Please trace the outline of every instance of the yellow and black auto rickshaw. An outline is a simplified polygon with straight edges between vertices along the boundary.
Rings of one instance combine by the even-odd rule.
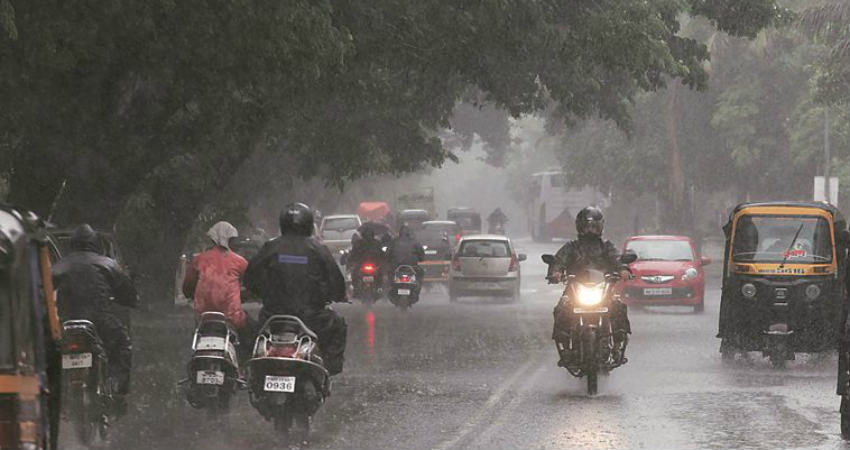
[[[835,207],[822,202],[774,202],[770,203],[743,203],[734,209],[724,229],[726,240],[718,338],[722,339],[720,348],[724,361],[734,359],[737,352],[761,351],[775,367],[782,367],[786,360],[794,359],[795,352],[812,353],[835,349],[838,343],[840,319],[845,297],[845,277],[848,237],[845,220]]]
[[[34,215],[27,211],[0,204],[0,410],[0,449],[56,449],[59,418],[60,361],[57,345],[61,332],[53,294],[51,271],[51,255],[58,255],[45,231],[43,223]]]

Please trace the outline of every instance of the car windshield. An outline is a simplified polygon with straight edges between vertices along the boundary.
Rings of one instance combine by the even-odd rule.
[[[328,240],[344,240],[351,239],[358,226],[357,220],[354,218],[330,218],[325,220],[322,231],[322,238]]]
[[[455,222],[464,229],[480,229],[481,223],[480,217],[476,214],[459,214],[457,215],[452,215],[448,218]]]
[[[461,246],[459,253],[460,257],[498,258],[510,257],[510,249],[507,241],[493,240],[472,240],[470,241],[464,241]]]
[[[638,256],[638,260],[647,261],[693,261],[694,257],[692,249],[690,245],[687,241],[675,240],[633,240],[628,242],[626,248],[635,252]]]
[[[733,260],[739,262],[782,262],[786,260],[791,263],[827,263],[832,261],[832,242],[829,222],[822,217],[806,216],[742,216],[736,224],[733,247]]]

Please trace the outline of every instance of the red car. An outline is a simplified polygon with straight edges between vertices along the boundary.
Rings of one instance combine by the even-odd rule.
[[[703,266],[710,264],[710,258],[699,257],[690,238],[683,236],[648,236],[633,236],[625,242],[625,250],[635,251],[639,258],[629,266],[635,275],[633,280],[624,279],[620,288],[623,302],[629,305],[641,306],[646,305],[682,305],[693,306],[694,312],[698,313],[704,311],[704,295],[705,275]]]

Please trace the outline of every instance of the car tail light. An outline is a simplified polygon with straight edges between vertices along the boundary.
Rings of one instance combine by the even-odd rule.
[[[286,358],[294,357],[299,347],[295,344],[271,344],[267,351],[267,356],[272,357],[288,357]]]
[[[508,271],[510,272],[514,272],[519,270],[519,263],[518,258],[516,254],[512,254],[510,263]]]
[[[460,261],[458,257],[454,257],[451,262],[452,270],[457,271],[461,271],[462,269]]]
[[[375,265],[371,263],[364,263],[361,267],[361,273],[368,275],[371,275],[375,273],[377,269]]]

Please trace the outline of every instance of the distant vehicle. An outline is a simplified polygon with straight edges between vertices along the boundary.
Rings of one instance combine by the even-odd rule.
[[[114,381],[110,380],[107,355],[102,341],[97,332],[93,323],[87,320],[71,320],[63,323],[63,337],[61,349],[62,357],[62,415],[72,426],[80,442],[88,446],[98,437],[105,440],[108,433]]]
[[[527,204],[526,216],[528,217],[530,234],[535,241],[546,241],[556,237],[572,237],[575,233],[575,217],[580,210],[589,205],[594,205],[604,208],[610,203],[607,197],[595,189],[588,187],[578,189],[569,185],[565,174],[557,169],[536,173],[532,175]]]
[[[447,212],[447,220],[456,222],[460,226],[462,235],[475,234],[480,234],[482,231],[482,223],[480,213],[471,208],[465,207],[458,207],[454,208],[450,208]]]
[[[449,279],[450,262],[456,245],[461,237],[461,227],[453,221],[429,221],[423,223],[422,228],[415,232],[417,241],[424,247],[425,259],[420,265],[424,271],[423,284],[441,283],[447,283]]]
[[[624,250],[636,252],[637,260],[629,265],[635,278],[621,280],[622,301],[628,305],[684,305],[693,307],[694,312],[698,313],[704,310],[705,275],[703,267],[710,263],[710,259],[697,254],[693,241],[685,236],[633,236],[625,241]]]
[[[473,235],[462,237],[457,250],[452,260],[449,281],[449,294],[451,302],[455,302],[461,296],[504,296],[509,297],[514,301],[518,301],[520,297],[521,276],[519,263],[527,258],[525,254],[517,254],[510,239],[504,236],[494,235]]]
[[[434,192],[433,188],[426,188],[418,191],[406,193],[398,196],[396,202],[396,206],[397,210],[416,209],[426,210],[430,217],[436,217],[437,213],[434,198]]]
[[[358,215],[362,222],[387,222],[392,219],[390,206],[385,202],[376,201],[378,202],[361,202],[358,207]]]
[[[340,254],[340,251],[346,250],[350,250],[352,237],[361,225],[361,218],[357,215],[331,215],[323,218],[319,230],[319,235],[323,242],[335,256]]]
[[[408,226],[411,230],[415,231],[419,230],[424,222],[433,220],[431,213],[425,210],[419,209],[407,209],[402,211],[398,214],[397,221],[398,228],[404,225]]]
[[[419,292],[420,280],[418,280],[415,269],[407,265],[401,265],[395,269],[390,286],[388,294],[389,300],[396,306],[404,312],[419,300]]]

